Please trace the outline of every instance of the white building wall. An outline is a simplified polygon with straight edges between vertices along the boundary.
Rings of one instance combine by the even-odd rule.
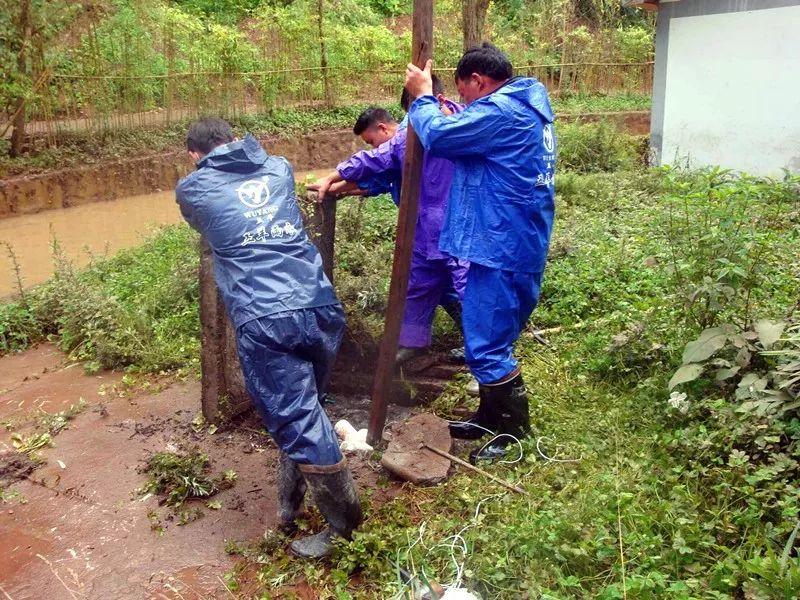
[[[761,175],[779,175],[784,168],[800,172],[800,6],[785,6],[777,8],[670,18],[668,26],[668,40],[663,105],[663,123],[660,142],[660,159],[663,164],[718,165]]]

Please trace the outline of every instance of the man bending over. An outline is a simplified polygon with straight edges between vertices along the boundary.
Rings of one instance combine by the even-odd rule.
[[[330,282],[323,273],[321,257],[305,233],[296,201],[292,167],[285,158],[268,155],[252,135],[235,141],[228,122],[210,117],[193,123],[187,135],[187,148],[198,169],[179,182],[175,194],[184,219],[205,238],[213,253],[215,278],[236,333],[239,357],[247,388],[269,432],[280,449],[278,472],[279,516],[285,529],[291,529],[301,509],[307,487],[328,525],[323,532],[293,541],[291,551],[302,557],[318,558],[331,553],[333,536],[349,537],[362,519],[358,496],[333,428],[319,401],[328,383],[344,329],[344,314]]]
[[[401,364],[425,352],[431,343],[431,330],[436,307],[441,304],[461,330],[461,303],[468,264],[440,251],[439,239],[453,172],[453,164],[448,160],[426,156],[423,160],[423,169],[419,201],[419,211],[415,234],[407,297],[396,360]],[[355,125],[354,132],[375,148],[368,151],[359,151],[338,165],[336,170],[316,185],[321,197],[329,189],[330,185],[339,181],[356,182],[367,182],[368,193],[385,181],[396,204],[399,204],[407,130],[400,127],[385,109],[373,108],[362,113]],[[443,99],[443,109],[451,113],[463,109],[459,105]]]

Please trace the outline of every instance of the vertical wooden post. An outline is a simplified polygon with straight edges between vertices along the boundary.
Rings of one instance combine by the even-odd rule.
[[[334,282],[335,231],[336,225],[336,198],[327,195],[318,206],[317,210],[321,213],[321,225],[318,249],[322,258],[324,271],[331,283]]]
[[[418,210],[418,202],[422,168],[423,149],[411,125],[409,123],[403,168],[401,193],[395,249],[385,324],[373,386],[371,411],[368,432],[368,442],[373,445],[380,441],[385,423],[388,402],[395,365],[395,359],[405,304]],[[433,34],[433,0],[414,0],[412,39],[412,60],[418,67],[423,68],[427,60],[432,57]]]
[[[304,219],[308,228],[309,237],[319,252],[323,263],[323,269],[330,282],[335,282],[333,278],[335,250],[335,236],[337,201],[334,196],[326,196],[321,203],[317,201],[317,192],[308,191],[305,198],[305,207],[301,212],[305,214]]]
[[[213,275],[213,259],[210,247],[205,240],[202,240],[199,278],[200,282],[200,300],[199,304],[201,327],[201,370],[202,374],[201,401],[203,416],[210,422],[217,422],[220,416],[219,400],[227,393],[224,378],[224,356],[220,349],[224,324],[217,287]]]

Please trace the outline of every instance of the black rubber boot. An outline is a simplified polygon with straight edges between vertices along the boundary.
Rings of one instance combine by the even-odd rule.
[[[471,440],[478,439],[491,432],[495,431],[497,424],[490,409],[491,405],[487,399],[487,391],[485,386],[480,386],[480,399],[478,409],[471,417],[464,421],[449,423],[449,429],[451,437]]]
[[[307,485],[297,464],[284,452],[280,452],[279,457],[277,482],[278,494],[278,514],[280,521],[280,528],[284,533],[291,534],[296,530],[296,519],[302,511],[303,501]]]
[[[520,440],[530,434],[530,426],[529,403],[526,389],[521,373],[511,380],[500,385],[486,386],[481,386],[481,398],[485,395],[486,401],[497,423],[496,434],[509,434]],[[515,443],[511,438],[503,436],[485,447],[474,450],[470,455],[470,461],[474,464],[480,460],[487,460],[492,461],[505,458],[508,446]]]
[[[397,352],[395,361],[398,366],[425,354],[428,350],[424,348],[400,347]]]
[[[349,539],[353,531],[362,522],[362,513],[360,503],[350,471],[344,459],[339,463],[331,466],[299,465],[316,504],[328,525],[322,532],[296,540],[290,546],[292,553],[303,558],[322,558],[330,555],[333,549],[333,541],[337,536]]]

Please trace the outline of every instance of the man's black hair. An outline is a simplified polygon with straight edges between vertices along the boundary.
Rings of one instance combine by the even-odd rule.
[[[489,77],[497,81],[504,81],[513,78],[513,67],[507,56],[500,49],[485,41],[479,46],[475,46],[466,51],[461,58],[456,68],[455,80],[467,80],[474,73]]]
[[[214,117],[209,117],[198,120],[191,125],[187,134],[186,142],[187,148],[190,152],[198,152],[204,155],[209,153],[215,148],[219,146],[230,142],[234,140],[233,132],[229,123],[222,119]]]
[[[368,128],[379,123],[395,123],[396,121],[389,111],[380,107],[369,107],[360,114],[353,128],[354,135],[360,135]]]
[[[441,80],[436,74],[431,74],[433,95],[436,96],[445,92],[445,90]],[[410,94],[404,87],[400,99],[400,104],[404,111],[408,112],[411,102]]]

